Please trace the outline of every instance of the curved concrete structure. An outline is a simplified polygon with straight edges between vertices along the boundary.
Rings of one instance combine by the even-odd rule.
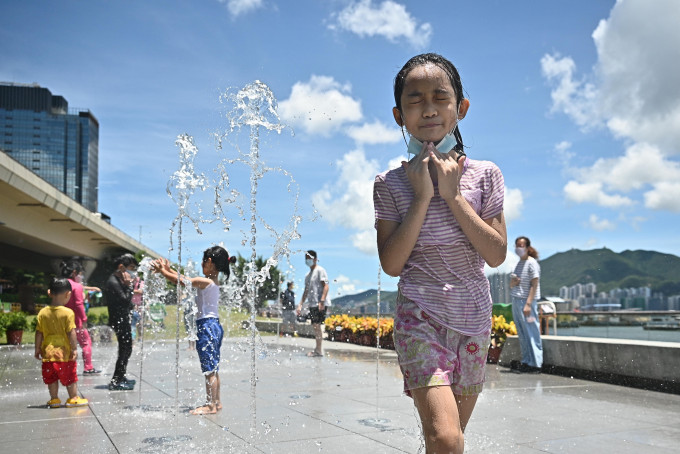
[[[0,153],[0,265],[46,271],[54,271],[53,264],[56,260],[74,256],[99,260],[126,252],[136,253],[141,250],[154,257],[160,257],[157,253],[142,244],[104,220],[100,213],[91,212],[58,190],[4,153]]]

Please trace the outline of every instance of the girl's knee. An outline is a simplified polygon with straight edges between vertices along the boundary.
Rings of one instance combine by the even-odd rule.
[[[442,428],[438,429],[433,429],[429,434],[425,432],[425,437],[427,452],[430,453],[462,454],[464,451],[464,435],[462,431],[454,428]]]

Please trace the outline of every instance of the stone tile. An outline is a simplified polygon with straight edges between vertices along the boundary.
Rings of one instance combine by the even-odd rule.
[[[45,409],[48,394],[40,374],[40,363],[32,357],[33,348],[0,348],[0,398],[4,411],[0,413],[1,452],[34,452],[42,448],[60,451],[83,449],[93,452],[191,452],[276,453],[337,452],[417,452],[421,444],[418,421],[412,400],[402,394],[402,378],[393,352],[336,343],[325,343],[325,358],[307,358],[305,354],[313,345],[313,339],[263,337],[266,352],[259,356],[255,370],[257,384],[252,398],[250,353],[247,340],[225,339],[221,372],[223,411],[215,415],[196,417],[187,414],[187,410],[205,401],[204,381],[195,352],[187,352],[181,343],[178,364],[176,343],[152,341],[134,347],[127,374],[140,382],[133,392],[109,392],[107,387],[116,357],[116,343],[94,345],[94,365],[105,370],[101,376],[79,376],[79,392],[90,400],[90,406],[73,409]],[[680,439],[680,396],[547,375],[516,375],[499,366],[488,365],[485,386],[466,432],[466,453],[520,453],[646,452],[657,453],[676,452]]]

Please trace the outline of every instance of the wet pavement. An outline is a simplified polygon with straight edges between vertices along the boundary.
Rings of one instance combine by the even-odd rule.
[[[105,370],[101,376],[79,376],[79,393],[91,401],[88,407],[47,409],[48,391],[41,378],[40,363],[33,358],[33,347],[0,347],[0,453],[38,452],[151,453],[198,453],[209,452],[254,453],[416,453],[421,447],[420,429],[411,400],[402,394],[401,376],[393,351],[381,350],[379,363],[377,349],[325,341],[326,357],[310,359],[304,355],[314,344],[313,339],[264,337],[256,356],[256,388],[251,387],[252,355],[246,339],[226,339],[222,349],[221,394],[224,409],[215,416],[190,416],[187,410],[205,401],[205,390],[196,351],[187,351],[185,342],[177,352],[175,343],[145,341],[143,363],[140,344],[136,343],[127,374],[138,381],[135,391],[108,391],[107,386],[117,353],[116,344],[94,344],[94,365]],[[466,453],[680,453],[680,396],[549,375],[517,375],[494,365],[487,365],[487,382],[466,431]],[[59,395],[65,403],[66,391],[62,388]]]

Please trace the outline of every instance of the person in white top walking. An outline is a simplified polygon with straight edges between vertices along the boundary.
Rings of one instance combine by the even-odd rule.
[[[190,411],[191,415],[199,415],[214,414],[223,408],[220,399],[220,384],[219,373],[220,351],[224,332],[219,320],[218,308],[220,287],[218,281],[219,272],[223,272],[228,280],[230,273],[230,263],[235,263],[235,257],[230,257],[227,251],[218,245],[204,251],[202,263],[202,269],[205,277],[199,277],[189,278],[181,275],[170,267],[168,259],[159,259],[154,262],[154,271],[158,272],[174,283],[182,284],[187,281],[191,282],[191,286],[197,289],[196,302],[198,312],[196,316],[197,336],[196,349],[198,353],[202,371],[205,376],[207,400],[205,404]]]
[[[323,357],[322,345],[323,325],[326,318],[327,307],[331,304],[327,297],[329,289],[329,280],[325,269],[317,264],[317,253],[313,250],[306,251],[305,264],[311,268],[305,279],[305,288],[301,300],[297,309],[297,314],[300,315],[305,301],[309,307],[309,315],[314,329],[316,344],[315,350],[308,352],[307,356],[312,357]]]

